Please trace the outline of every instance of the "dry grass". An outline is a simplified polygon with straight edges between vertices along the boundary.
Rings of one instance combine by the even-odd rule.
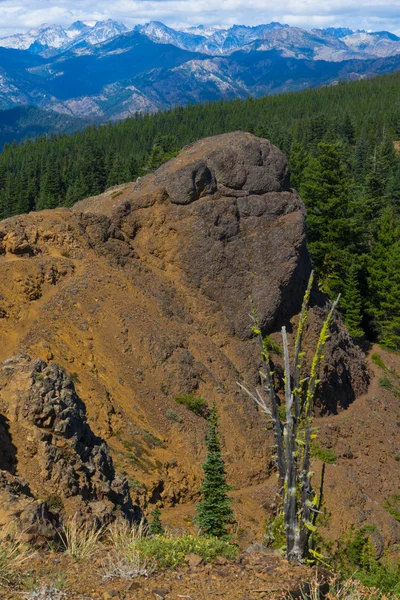
[[[397,596],[385,594],[374,588],[366,587],[358,581],[351,579],[341,582],[337,579],[332,579],[329,584],[329,591],[325,596],[321,592],[321,585],[317,577],[308,585],[304,585],[301,594],[302,600],[320,600],[324,599],[329,600],[397,600]]]
[[[139,542],[143,539],[147,530],[143,520],[137,525],[132,525],[123,519],[118,519],[108,527],[106,537],[108,544],[111,548],[103,564],[104,578],[108,580],[119,578],[130,579],[140,576],[147,576],[153,569],[151,564],[147,561],[142,559],[138,546]]]
[[[23,540],[24,533],[18,532],[11,522],[9,525],[0,526],[0,584],[7,584],[15,578],[20,568],[31,557],[33,553],[29,546]]]
[[[131,524],[126,520],[122,518],[116,520],[107,527],[107,538],[110,544],[117,550],[125,550],[137,544],[147,533],[147,527],[142,519],[139,524]]]
[[[75,515],[63,525],[60,536],[65,553],[78,560],[87,559],[92,557],[101,549],[101,539],[105,531],[104,527],[98,528],[95,524],[79,523]]]

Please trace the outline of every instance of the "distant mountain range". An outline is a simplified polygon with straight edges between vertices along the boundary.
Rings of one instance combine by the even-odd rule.
[[[400,38],[389,32],[368,32],[361,30],[356,31],[346,28],[315,29],[310,31],[276,22],[254,26],[235,25],[229,28],[198,26],[176,31],[160,22],[153,21],[143,25],[136,25],[132,31],[142,34],[155,43],[170,44],[185,50],[211,55],[228,55],[240,49],[250,52],[254,50],[279,50],[288,57],[333,61],[338,61],[356,58],[365,59],[391,56],[400,53]],[[35,29],[0,39],[0,46],[14,49],[25,50],[48,57],[73,49],[80,51],[128,32],[128,28],[123,24],[110,19],[90,24],[78,21],[66,29],[58,25],[45,24]]]
[[[199,26],[177,31],[159,22],[137,25],[131,32],[121,23],[110,20],[94,23],[76,22],[66,29],[56,25],[44,25],[31,31],[0,39],[0,110],[8,110],[20,105],[30,105],[69,116],[100,121],[124,118],[137,112],[155,111],[177,105],[213,100],[262,95],[299,90],[312,86],[331,85],[341,80],[359,79],[400,69],[400,38],[389,32],[369,32],[338,28],[307,30],[274,22],[251,27],[241,25],[225,28]]]

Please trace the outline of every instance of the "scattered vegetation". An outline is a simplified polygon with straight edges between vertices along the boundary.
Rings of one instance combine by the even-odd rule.
[[[385,376],[379,379],[379,383],[380,387],[381,387],[388,390],[395,395],[395,396],[400,398],[400,393],[399,391],[389,378]]]
[[[50,586],[51,585],[42,584],[31,591],[23,593],[22,597],[26,600],[67,600],[68,597],[66,592],[56,587]]]
[[[318,576],[307,584],[303,584],[301,591],[301,600],[322,600],[329,597],[329,600],[396,600],[396,596],[391,594],[387,594],[378,589],[367,587],[360,582],[353,578],[343,581],[337,578],[333,578],[329,583],[329,591],[327,595],[323,593],[322,588],[326,588],[326,585],[320,583]],[[293,595],[286,600],[294,600]]]
[[[400,566],[386,563],[384,557],[381,561],[377,559],[371,536],[375,530],[375,526],[365,526],[358,530],[351,528],[347,534],[340,541],[332,553],[331,563],[337,573],[341,573],[344,580],[348,578],[354,579],[361,582],[362,585],[371,589],[371,598],[384,598],[385,593],[394,599],[399,597],[400,593]],[[373,596],[378,593],[377,589],[382,596]]]
[[[142,538],[138,545],[138,549],[141,557],[154,560],[158,568],[174,568],[185,565],[186,555],[190,553],[194,553],[202,557],[204,561],[210,562],[218,556],[222,556],[231,559],[235,559],[238,553],[238,547],[224,540],[211,537],[185,535],[181,537],[167,537],[163,536],[147,537]]]
[[[400,522],[400,495],[395,495],[388,499],[387,499],[384,505],[384,507],[396,520]],[[400,461],[400,457],[396,457],[396,461],[398,458]]]
[[[141,434],[143,439],[147,444],[150,448],[163,447],[165,446],[163,441],[156,437],[156,436],[146,429],[142,429]]]
[[[264,338],[265,347],[266,347],[268,351],[271,355],[274,354],[280,356],[282,356],[283,352],[282,348],[280,347],[278,343],[275,342],[270,335],[266,335]]]
[[[76,383],[81,384],[79,376],[77,372],[74,372],[70,374],[70,377],[73,382]]]
[[[209,537],[185,535],[180,537],[170,537],[163,535],[148,535],[148,531],[143,522],[137,526],[133,526],[122,520],[118,520],[110,526],[107,533],[108,543],[112,551],[109,555],[108,578],[112,578],[110,568],[117,565],[117,571],[127,573],[130,568],[148,573],[157,568],[175,568],[185,564],[186,555],[192,552],[202,557],[206,562],[210,562],[218,556],[223,556],[229,559],[235,559],[238,553],[238,547],[228,542],[215,538]]]
[[[197,415],[202,417],[207,418],[209,414],[209,409],[207,404],[205,400],[201,397],[194,396],[193,394],[186,394],[175,397],[175,401],[179,404],[183,405]]]
[[[371,360],[380,368],[385,371],[387,371],[388,370],[384,362],[381,357],[378,353],[373,353],[371,356]]]

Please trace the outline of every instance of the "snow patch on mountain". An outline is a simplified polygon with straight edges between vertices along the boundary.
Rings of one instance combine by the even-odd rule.
[[[43,24],[38,28],[29,30],[27,33],[15,34],[5,38],[0,38],[0,46],[8,48],[23,50],[28,50],[35,46],[40,50],[47,49],[66,49],[73,42],[85,43],[85,45],[95,45],[122,34],[129,30],[123,23],[118,22],[110,20],[96,22],[93,26],[87,24],[80,21],[73,23],[67,30],[58,25]]]

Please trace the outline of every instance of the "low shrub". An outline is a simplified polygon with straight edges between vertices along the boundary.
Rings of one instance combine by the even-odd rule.
[[[384,505],[384,507],[396,520],[400,522],[400,495],[395,495],[388,499],[387,499]],[[397,456],[396,459],[397,461]]]
[[[373,353],[371,356],[371,360],[380,368],[385,371],[387,370],[387,368],[380,355],[376,353]]]
[[[110,547],[111,551],[118,555],[120,563],[126,565],[132,562],[151,572],[155,567],[162,568],[173,568],[183,565],[187,554],[193,552],[202,557],[207,563],[219,556],[223,556],[229,559],[235,559],[238,553],[238,548],[234,545],[216,538],[185,535],[181,537],[169,537],[165,535],[157,535],[149,536],[147,527],[143,521],[138,525],[132,525],[120,518],[108,527],[105,543]]]
[[[327,464],[336,464],[337,460],[337,456],[335,452],[331,449],[322,447],[315,443],[313,443],[311,447],[311,452],[314,457],[322,461]]]
[[[165,445],[162,440],[156,437],[156,436],[146,429],[142,429],[142,430],[141,434],[143,439],[147,444],[150,448],[161,447],[165,447]]]
[[[44,497],[44,500],[47,504],[50,510],[50,511],[54,511],[58,512],[63,510],[64,508],[64,504],[62,499],[58,494],[52,493]]]
[[[400,595],[400,569],[399,565],[385,564],[384,560],[378,560],[371,540],[371,535],[376,527],[373,526],[365,526],[358,530],[351,529],[347,535],[340,541],[332,561],[336,572],[340,572],[345,578],[353,578],[358,581],[364,586],[371,589],[371,595],[374,588],[379,591],[383,596],[369,596],[372,598],[383,598],[385,593],[387,598],[398,598]]]
[[[172,409],[168,409],[166,412],[166,415],[167,419],[173,422],[182,423],[184,422],[184,419],[174,411]]]
[[[202,397],[198,397],[191,394],[186,394],[175,397],[175,401],[179,404],[183,405],[197,415],[206,418],[209,416],[209,410],[208,406],[206,402]]]
[[[173,568],[181,566],[185,563],[185,558],[187,554],[194,553],[200,556],[207,562],[211,562],[218,556],[222,556],[229,559],[235,559],[238,553],[238,548],[234,545],[222,540],[216,538],[185,535],[177,538],[163,536],[145,537],[138,541],[137,548],[143,559],[153,559],[158,568]]]

